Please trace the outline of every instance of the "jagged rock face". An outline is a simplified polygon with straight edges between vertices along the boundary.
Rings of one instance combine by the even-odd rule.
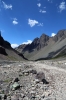
[[[2,36],[1,35],[1,31],[0,33],[0,45],[6,48],[11,48],[11,46],[9,42],[4,40]]]
[[[27,46],[27,44],[24,44],[20,45],[14,49],[16,50],[21,53],[22,53],[23,49]]]
[[[0,45],[3,46],[4,44],[4,40],[2,36],[1,35],[0,33]]]
[[[11,48],[11,46],[9,42],[5,41],[1,35],[1,31],[0,34],[0,54],[2,54],[7,56],[7,54],[5,50],[5,48]]]
[[[4,47],[7,48],[11,48],[11,44],[7,41],[4,41]]]
[[[26,45],[24,49],[23,50],[23,51],[27,51],[32,52],[36,47],[37,49],[37,47],[39,44],[40,43],[39,38],[35,38],[31,44]]]
[[[0,46],[0,54],[7,55],[7,54],[4,48]]]
[[[56,43],[60,38],[60,41],[64,39],[65,37],[66,39],[66,30],[60,30],[59,32],[58,30],[57,36],[56,34],[53,38],[53,39]]]
[[[18,48],[18,49],[22,48],[20,49],[24,49],[26,45],[27,44],[21,44],[23,45],[19,45]]]
[[[47,41],[49,40],[49,36],[48,36],[44,34],[42,34],[40,38],[40,48],[41,48],[47,45]]]
[[[35,38],[33,42],[31,43],[30,48],[33,49],[37,48],[39,46],[40,42],[39,38]]]
[[[39,50],[45,46],[47,45],[47,41],[49,40],[49,36],[48,36],[44,34],[42,34],[40,38],[36,37],[38,38],[35,38],[31,44],[29,44],[26,46],[25,47],[23,50],[23,52],[26,51],[32,52],[34,49]]]

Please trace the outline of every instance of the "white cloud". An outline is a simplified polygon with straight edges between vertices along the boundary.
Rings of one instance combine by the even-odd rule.
[[[12,5],[11,4],[7,5],[3,0],[2,2],[5,9],[11,9],[12,11]]]
[[[33,20],[29,18],[28,20],[28,24],[32,27],[39,23],[38,21],[34,20]]]
[[[40,7],[41,7],[41,3],[38,3],[37,6]]]
[[[63,12],[61,11],[66,10],[66,3],[64,1],[60,3],[59,8],[59,12]]]
[[[42,13],[46,13],[46,10],[41,10],[38,12]]]
[[[19,24],[18,23],[17,18],[13,18],[12,24],[13,23],[15,25]]]
[[[53,33],[52,32],[51,37],[53,37],[57,34]]]
[[[29,18],[28,21],[28,25],[30,25],[30,27],[34,27],[35,25],[39,26],[43,26],[43,23],[39,23],[37,20],[33,20]]]
[[[20,45],[16,44],[11,44],[11,47],[14,48],[18,47]]]
[[[21,44],[19,45],[25,44],[31,44],[32,42],[32,40],[26,40],[28,41],[24,42]],[[12,46],[10,47],[15,48],[19,46],[18,44],[15,43],[10,45]]]
[[[22,44],[31,44],[33,42],[31,40],[27,40],[27,42],[23,42]]]
[[[43,23],[39,23],[38,26],[43,26]]]

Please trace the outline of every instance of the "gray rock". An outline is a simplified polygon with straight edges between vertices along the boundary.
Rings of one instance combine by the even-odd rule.
[[[14,82],[18,82],[19,80],[20,79],[16,78],[15,77]]]
[[[3,99],[7,99],[7,95],[3,94],[0,94],[0,100]]]
[[[28,71],[30,72],[28,73],[37,74],[37,71],[32,69],[33,70]]]
[[[8,95],[7,100],[11,100],[11,97],[9,96]]]
[[[35,98],[36,94],[36,92],[35,91],[31,91],[30,94],[31,94],[31,98]]]
[[[39,72],[38,74],[37,72],[36,78],[40,80],[45,79],[45,74],[43,72]]]
[[[20,86],[17,82],[13,82],[15,83],[9,87],[13,90],[15,90],[20,88]]]
[[[43,84],[49,84],[49,82],[47,82],[45,78],[45,74],[43,72],[39,72],[38,74],[37,72],[36,78],[43,82]]]

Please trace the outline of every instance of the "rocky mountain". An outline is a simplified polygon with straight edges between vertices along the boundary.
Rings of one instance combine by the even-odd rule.
[[[62,30],[58,31],[58,32],[54,37],[50,37],[45,34],[42,34],[39,39],[38,37],[34,39],[32,43],[27,45],[21,45],[15,49],[17,50],[21,53],[23,53],[25,57],[29,59],[30,60],[45,59],[47,59],[55,57],[59,55],[62,51],[66,49],[66,30]]]
[[[38,50],[39,50],[45,46],[46,46],[49,39],[49,36],[45,35],[47,34],[42,34],[40,38],[38,38],[38,37],[34,39],[32,43],[27,45],[24,44],[19,46],[16,48],[15,49],[20,52],[25,52],[26,51],[31,52],[35,50],[35,49]]]
[[[1,35],[1,31],[0,34],[0,60],[26,60],[26,58],[21,54],[17,51],[12,48],[10,43],[8,41],[4,40],[2,36]]]
[[[66,38],[66,30],[61,30],[59,31],[58,31],[57,35],[54,36],[53,39],[56,43],[59,39],[61,41]]]

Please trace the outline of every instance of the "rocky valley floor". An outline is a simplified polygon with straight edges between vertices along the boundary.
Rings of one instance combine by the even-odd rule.
[[[14,62],[0,61],[0,100],[66,100],[66,60],[62,60],[61,62],[61,60],[57,61],[51,60],[53,61],[49,60],[46,60],[48,61],[39,61],[35,62],[29,61],[24,62],[26,61],[18,62]]]

